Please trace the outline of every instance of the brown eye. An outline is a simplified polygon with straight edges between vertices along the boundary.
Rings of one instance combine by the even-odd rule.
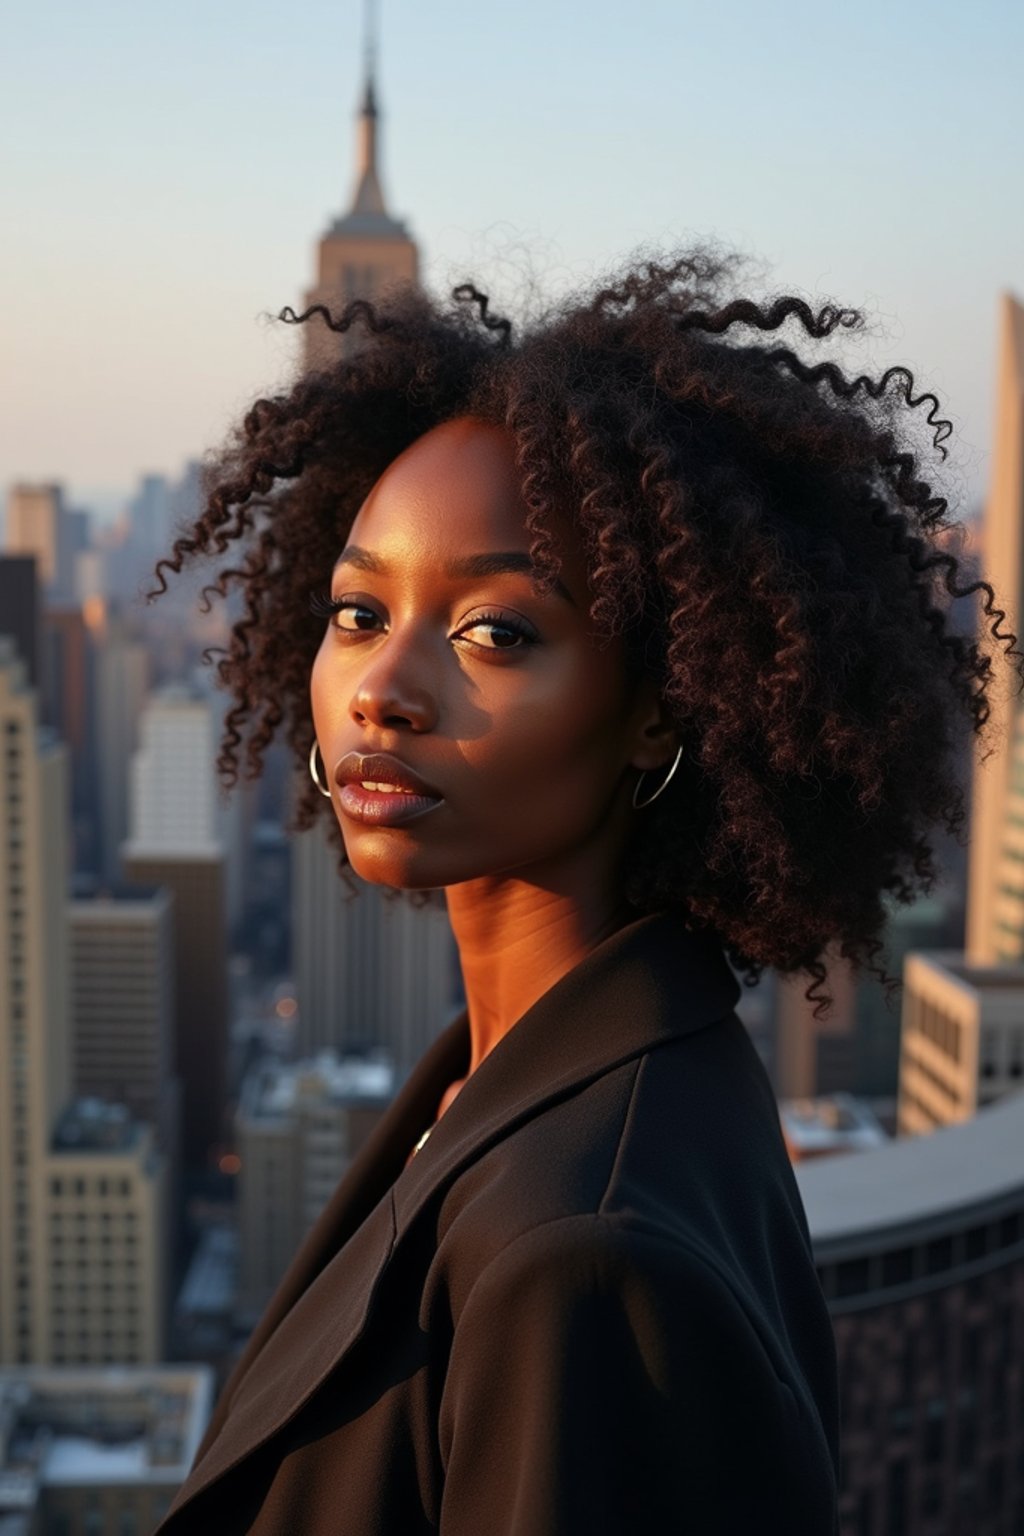
[[[499,640],[493,645],[483,645],[478,648],[490,650],[509,650],[522,649],[531,644],[536,643],[537,635],[520,622],[497,613],[486,613],[478,616],[470,623],[457,632],[458,636],[479,628],[494,630],[505,636],[505,640]],[[480,645],[475,641],[469,641],[473,645]],[[506,643],[511,636],[511,643]]]
[[[348,609],[354,609],[375,619],[377,615],[364,604],[351,600],[333,598],[327,593],[315,591],[309,595],[309,607],[312,614],[319,617],[330,617]],[[342,631],[365,628],[369,626],[333,623],[332,627]]]

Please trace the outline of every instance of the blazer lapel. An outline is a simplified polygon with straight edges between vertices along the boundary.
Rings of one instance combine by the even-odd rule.
[[[528,1009],[469,1077],[407,1168],[410,1148],[434,1119],[443,1090],[469,1067],[468,1013],[463,1009],[428,1049],[344,1176],[289,1267],[225,1387],[189,1473],[163,1520],[169,1522],[193,1497],[263,1443],[302,1407],[360,1337],[370,1314],[375,1288],[394,1250],[427,1202],[467,1164],[545,1105],[571,1093],[624,1060],[729,1015],[742,991],[715,938],[690,931],[679,909],[639,917],[604,940]]]

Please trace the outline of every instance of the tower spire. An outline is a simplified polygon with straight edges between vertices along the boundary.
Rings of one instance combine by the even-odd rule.
[[[364,0],[364,70],[367,98],[372,98],[376,71],[376,8],[373,0]]]
[[[379,115],[376,100],[376,10],[373,0],[364,0],[364,89],[358,116],[356,187],[350,213],[387,215],[380,183],[377,159],[377,128]]]

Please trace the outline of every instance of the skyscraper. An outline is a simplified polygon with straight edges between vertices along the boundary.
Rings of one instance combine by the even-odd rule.
[[[175,995],[175,1070],[182,1081],[182,1149],[185,1171],[203,1171],[225,1131],[228,1020],[226,859],[214,772],[213,710],[209,701],[187,685],[169,684],[153,693],[142,714],[139,747],[131,762],[130,837],[120,848],[125,875],[130,882],[167,886],[174,894]]]
[[[967,958],[978,966],[1024,958],[1024,729],[1011,669],[996,657],[992,690],[993,753],[983,764],[976,763],[973,783],[967,914]],[[1024,306],[1007,292],[1000,300],[994,438],[990,492],[985,514],[983,575],[995,588],[998,607],[1006,612],[1001,631],[1018,634],[1018,647],[1024,649],[1022,588],[1024,584]]]
[[[90,629],[93,637],[95,665],[95,726],[93,736],[100,830],[97,869],[105,881],[112,884],[119,878],[119,850],[128,832],[128,802],[129,764],[138,741],[139,723],[149,686],[152,661],[148,646],[118,608],[99,603],[93,608]]]
[[[69,902],[73,1085],[76,1096],[110,1097],[127,1106],[138,1119],[157,1127],[156,1143],[175,1163],[179,1139],[180,1087],[173,1065],[175,991],[174,960],[174,896],[168,887],[125,887]]]
[[[306,307],[319,303],[335,309],[356,298],[373,299],[394,283],[418,281],[418,249],[405,224],[388,213],[381,185],[379,158],[379,113],[376,91],[375,52],[371,19],[368,15],[366,31],[366,54],[364,87],[357,117],[357,153],[354,191],[347,211],[335,219],[318,242],[316,280],[305,296]],[[331,332],[317,319],[304,325],[305,367],[324,367],[344,354],[354,343]]]
[[[37,558],[40,579],[47,601],[67,602],[72,597],[74,541],[73,526],[65,507],[61,485],[52,483],[36,484],[21,483],[11,487],[7,497],[6,550],[12,554],[31,554]]]
[[[0,916],[0,932],[7,935],[9,962],[0,973],[0,1362],[28,1363],[45,1359],[48,1346],[50,1258],[45,1246],[46,1163],[55,1123],[71,1089],[68,977],[67,882],[68,761],[66,749],[49,728],[39,726],[37,697],[27,683],[25,666],[9,636],[0,635]]]
[[[293,838],[292,923],[293,969],[299,1006],[297,1049],[304,1056],[329,1048],[348,1053],[381,1047],[389,1051],[400,1084],[432,1040],[449,1021],[461,1002],[455,945],[445,907],[433,904],[414,909],[406,898],[388,898],[379,887],[357,880],[358,894],[350,899],[341,883],[335,850],[320,825]]]
[[[167,1163],[149,1126],[135,1122],[127,1105],[72,1098],[73,1062],[69,990],[68,873],[68,753],[51,728],[38,725],[38,702],[10,636],[0,635],[0,933],[7,933],[9,963],[0,969],[0,1364],[154,1362],[163,1356],[167,1308],[162,1278],[167,1270]]]

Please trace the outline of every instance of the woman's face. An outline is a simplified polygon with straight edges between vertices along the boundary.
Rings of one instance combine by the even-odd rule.
[[[396,888],[437,888],[509,873],[557,889],[562,871],[601,838],[617,857],[635,815],[630,804],[637,768],[656,766],[671,755],[667,737],[654,726],[661,714],[652,688],[628,684],[618,637],[599,650],[591,633],[585,563],[575,533],[565,520],[553,526],[562,559],[562,587],[542,597],[534,591],[528,569],[497,569],[504,555],[525,567],[530,543],[509,435],[501,428],[464,417],[427,432],[388,467],[362,506],[331,578],[331,597],[345,604],[329,618],[311,673],[311,701],[315,731],[351,867],[360,878]],[[420,815],[396,825],[373,824],[346,810],[335,771],[346,754],[392,753],[442,797]],[[475,557],[477,573],[455,568]]]

